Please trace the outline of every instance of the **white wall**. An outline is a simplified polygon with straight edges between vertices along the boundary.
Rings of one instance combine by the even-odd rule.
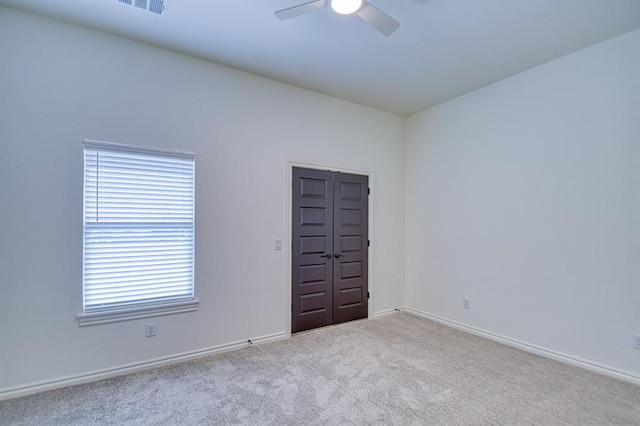
[[[0,8],[0,222],[2,226],[0,249],[0,395],[22,387],[217,346],[271,334],[286,333],[289,270],[285,270],[284,252],[273,251],[274,239],[286,237],[287,163],[295,161],[373,172],[373,312],[382,311],[403,305],[404,125],[403,118],[157,48],[10,9]],[[198,312],[156,318],[157,337],[144,338],[144,320],[80,328],[73,321],[81,310],[82,232],[82,142],[84,138],[196,152],[196,289],[200,305]]]
[[[408,119],[406,155],[406,304],[415,310],[603,367],[640,379],[640,351],[632,349],[632,335],[640,331],[640,31],[635,31],[544,65],[419,113]],[[463,297],[471,298],[471,310],[463,310]]]

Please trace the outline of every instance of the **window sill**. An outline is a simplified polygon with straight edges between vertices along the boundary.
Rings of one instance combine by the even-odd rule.
[[[78,314],[76,318],[79,327],[90,326],[152,317],[176,314],[197,311],[199,301],[195,298],[194,300],[185,302],[179,302],[167,304],[135,308],[106,312],[100,312],[84,314]]]

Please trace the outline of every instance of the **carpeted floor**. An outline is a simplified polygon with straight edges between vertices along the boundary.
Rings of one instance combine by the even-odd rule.
[[[371,320],[365,320],[297,335],[290,339],[94,383],[41,393],[0,403],[0,425],[78,425],[109,424],[126,425],[149,424],[175,425],[202,424],[279,424],[337,425],[342,424],[453,425],[565,425],[640,425],[640,387],[527,353],[405,313],[397,313]]]

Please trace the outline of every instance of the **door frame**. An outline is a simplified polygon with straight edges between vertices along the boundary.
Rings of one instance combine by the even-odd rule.
[[[282,249],[283,253],[284,283],[284,330],[287,338],[291,337],[292,274],[292,204],[293,167],[295,167],[353,174],[367,176],[370,190],[368,212],[368,238],[371,243],[368,252],[368,290],[371,296],[368,301],[368,308],[367,319],[372,318],[375,295],[374,287],[373,256],[375,245],[374,225],[374,202],[375,192],[374,187],[375,181],[373,172],[367,170],[337,166],[325,165],[287,160],[285,167],[286,171],[285,188],[284,194],[286,203],[284,215],[284,228]]]

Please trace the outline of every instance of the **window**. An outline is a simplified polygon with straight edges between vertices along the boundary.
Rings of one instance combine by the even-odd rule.
[[[102,142],[84,141],[84,214],[83,285],[83,313],[78,316],[79,326],[193,310],[197,308],[194,291],[194,155],[189,153],[160,151]]]

